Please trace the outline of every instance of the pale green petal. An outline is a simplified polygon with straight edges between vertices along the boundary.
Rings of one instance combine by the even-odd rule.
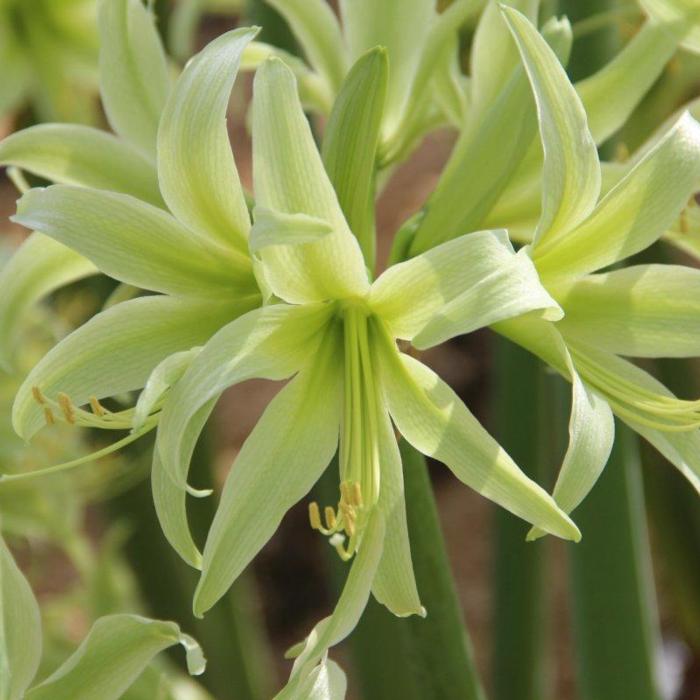
[[[386,524],[386,530],[383,551],[372,587],[372,593],[377,601],[383,604],[395,615],[402,617],[414,614],[425,616],[426,612],[420,602],[413,570],[407,524],[402,462],[396,438],[388,414],[385,409],[380,419],[379,438],[381,476],[378,506],[382,513]]]
[[[687,35],[682,43],[683,47],[695,53],[700,53],[700,9],[697,4],[696,0],[638,0],[643,8],[653,19],[663,23],[685,23],[687,28]]]
[[[174,482],[184,489],[190,460],[197,436],[189,431],[190,422],[196,419],[201,408],[216,398],[228,387],[251,378],[262,378],[280,380],[288,378],[308,362],[317,348],[332,311],[327,305],[290,306],[279,304],[252,311],[224,327],[207,343],[179,382],[174,386],[161,414],[157,444],[165,468]]]
[[[85,126],[62,124],[40,124],[10,135],[0,143],[0,164],[13,165],[56,183],[86,186],[129,194],[157,206],[163,205],[154,166],[126,144],[107,132]]]
[[[272,401],[243,446],[229,473],[217,512],[205,545],[202,574],[194,599],[194,614],[201,615],[215,604],[274,533],[289,508],[307,494],[331,460],[337,448],[340,420],[342,368],[338,366],[337,357],[340,352],[339,339],[334,333],[315,355],[312,365],[301,371]]]
[[[305,640],[304,649],[295,661],[289,682],[282,691],[275,696],[275,700],[289,700],[300,698],[298,690],[320,659],[324,657],[329,647],[335,645],[347,636],[357,624],[367,603],[375,574],[380,560],[385,532],[385,524],[380,510],[374,509],[366,526],[359,549],[352,563],[343,591],[332,615],[319,622]]]
[[[546,531],[566,539],[579,540],[580,533],[572,521],[558,507],[552,498],[542,488],[525,476],[503,449],[481,426],[453,391],[431,370],[416,360],[400,353],[386,340],[381,344],[380,363],[381,378],[391,415],[398,429],[405,439],[421,452],[446,464],[461,481],[481,494],[522,518]]]
[[[687,22],[659,23],[650,21],[644,25],[618,54],[601,69],[575,86],[587,113],[590,132],[599,145],[621,128],[642,99],[659,77],[667,63],[671,59],[687,29]]]
[[[11,219],[29,228],[35,229],[66,245],[92,261],[101,271],[121,281],[141,288],[175,294],[220,297],[255,293],[251,262],[242,256],[230,257],[222,250],[207,247],[166,212],[129,196],[100,190],[64,185],[29,190],[18,202],[17,214]]]
[[[400,122],[408,101],[410,91],[429,32],[437,18],[434,0],[383,0],[379,2],[372,0],[341,0],[340,5],[344,31],[349,46],[351,59],[355,59],[375,46],[382,46],[387,49],[389,60],[389,77],[382,132],[385,139],[393,134]]]
[[[177,644],[182,645],[187,653],[188,669],[191,674],[198,675],[204,672],[205,662],[200,648],[192,638],[182,633],[176,623],[151,620],[135,615],[120,614],[102,617],[95,622],[87,636],[76,651],[48,678],[27,694],[26,700],[116,700],[121,697],[158,653]]]
[[[13,421],[16,432],[28,440],[44,423],[43,409],[32,397],[32,387],[38,386],[45,395],[53,399],[59,391],[67,394],[77,406],[87,403],[90,397],[104,398],[142,387],[155,366],[169,355],[202,344],[223,325],[240,312],[232,303],[188,300],[159,296],[150,296],[124,302],[97,315],[58,344],[42,359],[27,377],[17,395],[13,409]]]
[[[368,267],[374,269],[376,248],[375,215],[375,174],[378,145],[386,94],[388,67],[386,50],[376,47],[360,58],[349,72],[340,89],[324,131],[322,152],[324,164],[350,228],[359,241]]]
[[[0,288],[3,292],[0,296],[0,365],[9,372],[21,333],[33,306],[53,291],[74,281],[96,273],[96,268],[92,263],[63,245],[39,233],[33,233],[26,240],[0,272]]]
[[[534,239],[536,245],[550,243],[583,221],[592,211],[600,195],[601,175],[596,146],[588,129],[586,114],[580,100],[556,56],[530,22],[515,10],[504,8],[503,12],[515,38],[531,83],[537,106],[544,157],[542,180],[542,213]]]
[[[559,327],[565,335],[602,350],[631,357],[691,357],[700,355],[700,270],[680,265],[662,265],[653,264],[635,266],[603,274],[590,275],[557,289],[556,296],[567,314]]]
[[[154,159],[158,124],[168,93],[170,84],[167,62],[154,21],[154,15],[146,9],[140,0],[101,0],[99,6],[100,52],[100,86],[103,104],[110,123],[114,130],[144,154]]]
[[[648,247],[666,231],[680,214],[695,190],[700,174],[700,125],[686,113],[668,132],[602,200],[592,215],[580,226],[546,250],[535,248],[533,256],[540,274],[548,279],[591,272],[626,258]]]
[[[462,333],[466,333],[512,315],[517,315],[533,309],[541,309],[552,318],[561,318],[561,310],[539,283],[537,273],[525,250],[516,254],[504,230],[471,233],[436,247],[406,262],[391,266],[372,285],[369,301],[371,307],[387,324],[393,336],[414,341],[425,347]]]
[[[368,284],[363,257],[357,241],[349,230],[332,185],[327,176],[307,120],[300,105],[293,74],[280,59],[271,58],[262,65],[255,77],[253,105],[253,156],[256,203],[260,206],[289,214],[305,214],[326,220],[335,231],[318,242],[292,246],[277,246],[261,251],[266,277],[276,295],[293,303],[359,296],[366,292]]]
[[[333,93],[338,89],[346,72],[347,52],[345,42],[337,18],[326,0],[265,0],[286,19],[310,63],[324,78]]]
[[[257,33],[257,29],[240,28],[220,36],[189,62],[176,84],[164,108],[158,131],[158,171],[162,193],[170,209],[180,221],[203,237],[245,250],[250,220],[229,140],[226,118],[228,103],[244,49]]]
[[[316,666],[303,682],[299,686],[295,693],[288,697],[288,700],[344,700],[347,688],[347,682],[344,672],[334,661],[326,659]]]
[[[256,253],[269,246],[295,245],[317,241],[333,232],[331,225],[326,221],[317,217],[299,213],[291,214],[276,211],[262,207],[256,207],[253,212],[255,222],[251,231],[249,247],[251,253]]]
[[[35,676],[41,658],[42,648],[42,633],[39,607],[30,587],[11,555],[4,541],[0,537],[0,697],[4,700],[23,700],[25,692]]]

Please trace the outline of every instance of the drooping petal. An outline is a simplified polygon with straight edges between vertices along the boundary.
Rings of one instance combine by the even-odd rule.
[[[274,700],[289,700],[300,698],[298,690],[320,659],[322,659],[330,646],[335,645],[347,636],[357,624],[366,605],[370,594],[370,589],[380,560],[385,533],[385,524],[380,510],[375,508],[367,523],[359,550],[352,563],[343,591],[332,615],[325,618],[316,625],[306,639],[303,650],[296,660],[288,683],[282,691],[276,695]]]
[[[308,675],[293,694],[287,700],[344,700],[347,688],[347,681],[344,673],[338,664],[328,659],[323,659]]]
[[[175,623],[147,619],[136,615],[119,614],[99,618],[79,647],[55,672],[26,695],[26,700],[116,700],[121,697],[158,653],[177,644],[182,645],[187,653],[188,672],[196,676],[204,672],[205,662],[202,651],[193,638],[183,633]]]
[[[380,345],[381,379],[391,415],[399,431],[418,450],[445,463],[462,482],[527,521],[563,538],[577,540],[581,535],[574,524],[543,489],[524,475],[507,454],[481,426],[451,389],[431,370],[413,358],[401,354],[386,337]]]
[[[298,97],[294,76],[281,60],[272,57],[260,67],[255,77],[253,105],[253,160],[256,202],[259,206],[289,214],[306,214],[326,221],[333,227],[333,233],[316,242],[299,245],[270,247],[260,253],[268,282],[276,295],[292,303],[299,303],[363,295],[368,287],[367,276],[359,244],[348,228],[333,187],[326,173]]]
[[[0,365],[9,371],[17,343],[28,314],[34,305],[51,292],[74,281],[96,273],[97,269],[90,261],[61,244],[39,233],[33,233],[22,245],[0,272],[0,288],[3,292],[0,296]]]
[[[0,668],[4,669],[0,677],[0,696],[5,700],[22,700],[39,667],[42,649],[42,633],[39,606],[28,583],[12,557],[4,541],[0,537]]]
[[[205,547],[201,579],[195,594],[194,605],[195,614],[201,615],[216,603],[275,531],[288,509],[306,495],[329,463],[337,449],[340,418],[342,370],[338,366],[339,338],[334,334],[326,340],[314,359],[313,365],[301,371],[273,400],[244,444],[230,471]]]
[[[244,49],[255,36],[257,29],[240,28],[220,36],[189,62],[176,84],[164,108],[158,131],[158,172],[162,194],[170,209],[180,221],[203,237],[245,251],[250,223],[248,212],[230,144],[226,121],[228,103]]]
[[[332,310],[326,305],[290,306],[279,304],[256,309],[222,328],[205,346],[173,389],[163,409],[159,425],[157,445],[166,470],[175,484],[184,489],[190,460],[197,436],[189,433],[189,425],[197,416],[202,407],[218,397],[226,388],[251,378],[286,379],[308,363],[320,341]]]
[[[537,106],[544,157],[542,180],[542,213],[534,238],[535,245],[550,243],[586,219],[595,206],[600,193],[601,175],[596,146],[588,129],[586,113],[578,96],[556,56],[530,22],[516,10],[504,7],[502,10],[517,44],[533,90]]]
[[[19,435],[29,440],[44,422],[43,407],[34,400],[31,387],[37,386],[47,396],[54,399],[58,391],[67,394],[77,406],[83,405],[93,396],[98,399],[115,395],[142,387],[155,366],[169,355],[204,343],[216,330],[242,312],[235,304],[152,296],[124,302],[97,315],[58,344],[40,361],[28,376],[18,392],[13,409],[13,424]]]
[[[101,0],[99,7],[100,51],[100,85],[102,100],[110,123],[114,130],[145,155],[154,159],[158,124],[169,91],[170,83],[166,58],[154,21],[154,15],[146,9],[140,0]]]
[[[369,301],[371,308],[386,322],[393,336],[410,340],[422,347],[427,347],[459,334],[468,332],[505,318],[538,309],[553,320],[561,318],[561,310],[540,284],[537,273],[525,250],[515,254],[506,232],[502,230],[471,233],[436,247],[406,262],[391,266],[372,285]]]
[[[546,250],[535,248],[533,257],[542,276],[548,279],[588,273],[624,259],[646,248],[663,234],[676,219],[695,190],[700,174],[700,126],[687,112],[667,133],[601,201],[591,216],[581,225]]]
[[[100,190],[64,185],[56,185],[46,188],[29,190],[20,200],[13,221],[37,230],[66,245],[92,261],[101,271],[123,282],[146,289],[174,294],[217,297],[255,293],[251,261],[241,255],[230,257],[222,250],[208,248],[166,212],[129,196]]]
[[[10,135],[0,143],[0,164],[15,166],[57,183],[99,188],[131,195],[156,206],[163,206],[154,166],[128,145],[107,132],[85,126],[66,124],[39,124]]]
[[[557,288],[556,295],[567,314],[559,328],[565,335],[602,350],[631,357],[691,357],[700,355],[700,270],[685,266],[652,264],[634,266],[602,274],[590,275]]]

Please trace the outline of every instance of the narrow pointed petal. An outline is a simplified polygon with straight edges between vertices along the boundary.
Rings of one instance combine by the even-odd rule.
[[[687,112],[676,123],[644,156],[626,176],[621,179],[601,201],[594,212],[584,223],[546,250],[535,248],[533,255],[539,272],[548,279],[588,273],[622,260],[648,247],[666,231],[678,217],[696,188],[700,175],[700,126]]]
[[[154,15],[138,0],[101,0],[99,5],[100,55],[100,84],[102,100],[110,123],[113,129],[142,153],[151,159],[155,158],[156,140],[159,119],[169,91],[170,83],[166,58],[154,21]]]
[[[344,672],[334,661],[327,659],[316,666],[303,682],[299,686],[297,690],[288,700],[345,700],[347,688],[347,682]]]
[[[471,233],[436,247],[406,262],[391,266],[371,285],[370,306],[387,323],[393,336],[414,341],[422,347],[427,347],[459,334],[466,333],[504,318],[539,309],[550,319],[561,319],[561,310],[541,285],[536,271],[525,251],[516,254],[504,230]]]
[[[273,534],[289,508],[307,494],[331,460],[337,448],[340,419],[341,387],[341,374],[335,360],[340,349],[337,338],[329,338],[315,358],[314,365],[303,370],[275,397],[244,444],[228,476],[219,506],[205,546],[201,580],[195,593],[194,610],[196,615],[201,615],[214,605]]]
[[[41,234],[35,232],[27,238],[10,260],[0,271],[0,288],[2,292],[0,299],[0,366],[9,371],[12,365],[15,351],[28,314],[37,303],[53,291],[72,282],[97,273],[97,269],[90,261],[61,244]]]
[[[381,512],[375,508],[365,529],[360,548],[353,561],[343,591],[332,615],[324,619],[316,625],[306,639],[303,650],[296,660],[288,683],[282,691],[275,696],[275,700],[289,700],[300,698],[298,691],[319,660],[323,658],[329,648],[345,638],[357,624],[368,601],[373,580],[380,560],[385,533],[385,525]]]
[[[158,132],[158,171],[162,194],[170,209],[180,221],[203,237],[246,251],[250,221],[245,199],[230,144],[226,120],[226,114],[232,88],[235,81],[244,49],[257,33],[257,29],[240,28],[220,36],[189,62],[176,84],[164,108]]]
[[[481,494],[522,518],[546,531],[566,539],[579,540],[580,536],[578,529],[543,489],[524,475],[498,443],[485,431],[452,390],[431,370],[413,358],[402,354],[386,340],[381,346],[381,378],[392,418],[401,434],[418,450],[445,463],[461,481]]]
[[[27,694],[26,700],[116,700],[123,695],[158,653],[179,643],[187,653],[188,671],[195,676],[204,672],[205,661],[201,650],[194,639],[183,633],[175,623],[147,619],[136,615],[119,614],[99,618],[79,647],[54,673]]]
[[[0,164],[15,166],[56,183],[98,188],[131,195],[156,206],[163,206],[155,166],[125,143],[107,132],[89,127],[69,124],[39,124],[10,135],[0,143]]]
[[[588,129],[586,114],[580,100],[556,56],[530,22],[516,10],[504,7],[502,10],[517,44],[533,90],[537,106],[544,157],[542,192],[542,213],[534,238],[535,244],[551,242],[586,219],[594,208],[600,194],[601,172],[595,143]]]
[[[0,537],[0,668],[4,669],[0,677],[0,696],[5,700],[22,700],[38,669],[42,651],[42,633],[39,606],[28,583],[12,557],[4,541]]]
[[[17,433],[28,441],[44,422],[43,407],[33,398],[32,387],[37,386],[47,397],[54,398],[59,391],[67,394],[76,406],[86,404],[92,395],[98,399],[141,388],[155,366],[170,354],[201,345],[218,329],[242,311],[233,304],[217,303],[157,296],[151,296],[124,302],[97,315],[58,344],[35,366],[18,391],[13,408],[13,423]]]
[[[268,306],[250,312],[224,327],[210,339],[172,391],[163,409],[159,425],[157,445],[166,470],[175,484],[184,490],[190,461],[198,434],[192,434],[189,429],[190,423],[195,420],[204,406],[216,399],[226,388],[252,378],[279,380],[287,379],[309,362],[320,342],[331,311],[325,305],[289,306],[280,304]]]
[[[260,252],[268,282],[276,295],[292,303],[302,303],[364,294],[368,287],[367,275],[359,244],[348,228],[333,187],[326,173],[298,97],[294,76],[281,60],[273,58],[265,62],[257,72],[254,85],[253,112],[253,153],[256,202],[258,206],[290,214],[304,214],[324,220],[333,228],[333,233],[316,242],[291,246],[276,246]]]
[[[20,200],[13,221],[41,232],[88,258],[103,272],[121,281],[141,288],[173,294],[216,297],[254,292],[251,262],[242,256],[231,259],[222,251],[206,247],[168,213],[129,196],[100,190],[64,185],[55,185],[50,187],[30,190]]]
[[[700,270],[685,266],[652,264],[634,266],[602,274],[589,275],[557,289],[556,295],[567,314],[560,326],[561,332],[574,339],[602,350],[630,357],[692,357],[700,355]]]

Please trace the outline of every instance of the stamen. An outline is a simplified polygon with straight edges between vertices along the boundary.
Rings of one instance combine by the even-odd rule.
[[[324,512],[327,530],[334,530],[337,525],[337,521],[334,509],[329,506],[325,506]]]
[[[46,403],[46,399],[38,386],[33,386],[31,390],[33,397],[38,404],[43,405]]]
[[[360,508],[362,507],[363,503],[361,488],[359,482],[354,482],[352,485],[352,501],[354,505]]]
[[[67,422],[74,425],[76,421],[75,416],[75,411],[72,402],[67,394],[62,392],[57,395],[57,400],[62,410],[64,415]]]
[[[45,405],[44,410],[44,414],[47,425],[54,425],[56,421],[55,422],[55,417],[50,407]]]
[[[92,411],[96,416],[101,417],[107,413],[106,409],[102,406],[97,398],[92,395],[89,399],[90,406]]]
[[[308,507],[309,517],[311,527],[315,530],[323,530],[320,518],[320,513],[318,504],[315,502],[311,502]]]

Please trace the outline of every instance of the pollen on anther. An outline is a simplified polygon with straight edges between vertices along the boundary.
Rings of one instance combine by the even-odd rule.
[[[31,390],[32,391],[32,395],[36,402],[42,405],[46,404],[46,400],[38,386],[33,386]]]
[[[326,525],[327,529],[332,530],[336,527],[337,523],[335,512],[332,507],[326,506],[324,510]]]
[[[67,394],[61,392],[57,396],[58,403],[62,410],[64,414],[65,418],[68,423],[75,424],[75,415],[74,408],[72,402],[70,398]]]
[[[49,406],[44,406],[44,414],[47,425],[54,425],[56,421],[53,412]]]
[[[97,398],[93,396],[89,397],[89,402],[92,411],[96,416],[101,417],[105,415],[106,409],[102,406]]]
[[[353,500],[353,504],[359,507],[362,507],[363,503],[361,488],[359,482],[355,482],[352,484]]]
[[[321,530],[322,526],[320,518],[320,513],[318,504],[315,502],[311,502],[308,507],[309,513],[309,518],[312,529],[317,530]]]

